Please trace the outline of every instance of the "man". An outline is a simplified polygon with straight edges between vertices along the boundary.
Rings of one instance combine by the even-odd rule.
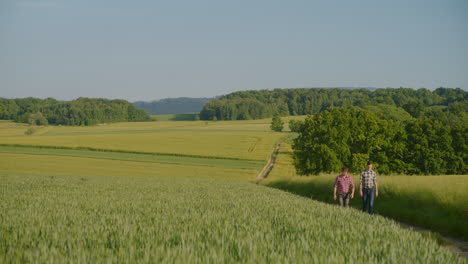
[[[367,169],[362,171],[360,177],[360,195],[363,199],[363,211],[365,212],[367,207],[369,214],[373,214],[374,193],[376,198],[378,195],[378,187],[376,173],[372,169],[372,161],[367,161]]]
[[[337,189],[338,191],[338,195],[339,205],[341,206],[348,207],[350,198],[352,199],[354,196],[354,189],[355,189],[353,180],[352,180],[351,176],[348,175],[348,168],[344,167],[340,175],[336,177],[335,183],[334,186],[334,200],[338,199],[337,198]],[[349,190],[350,186],[351,188],[351,193]]]

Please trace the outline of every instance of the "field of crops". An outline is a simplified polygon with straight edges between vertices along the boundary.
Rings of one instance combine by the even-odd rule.
[[[400,221],[429,229],[462,239],[468,240],[468,228],[466,224],[468,220],[468,175],[415,176],[398,176],[378,175],[379,187],[379,196],[375,201],[375,212]],[[269,175],[267,180],[262,184],[295,193],[299,195],[334,204],[338,203],[333,200],[333,186],[335,178],[339,172],[333,175],[323,174],[325,175],[306,177],[297,175],[292,163],[291,146],[287,142],[282,145],[274,168]],[[361,200],[359,196],[359,174],[350,174],[353,178],[356,188],[355,197],[350,204],[357,209],[361,209]],[[378,167],[374,168],[378,171]]]
[[[67,127],[51,126],[42,128],[32,135],[25,135],[25,127],[0,126],[0,144],[42,145],[47,146],[89,147],[112,150],[138,151],[156,153],[178,154],[249,159],[263,161],[267,159],[276,141],[284,135],[270,132],[268,121],[249,121],[243,122],[233,121],[229,122],[225,121],[213,122],[195,121],[125,123],[111,124],[92,127]]]
[[[203,263],[248,262],[341,263],[345,262],[364,263],[376,262],[397,263],[463,263],[463,261],[447,250],[438,246],[436,242],[411,231],[402,229],[392,222],[381,217],[374,217],[352,210],[345,210],[244,181],[231,181],[211,179],[139,177],[105,176],[38,175],[0,173],[0,263],[23,262],[48,263],[132,262],[139,263],[158,262]]]
[[[227,122],[179,121],[175,122],[123,123],[90,127],[43,127],[30,137],[23,134],[27,127],[0,121],[0,263],[71,263],[120,262],[151,263],[158,262],[183,263],[229,263],[233,262],[268,263],[346,263],[467,263],[464,259],[441,247],[431,238],[415,232],[403,229],[393,222],[380,216],[371,217],[356,210],[346,210],[271,188],[253,182],[265,163],[276,142],[288,134],[269,132],[269,120]],[[276,167],[270,175],[273,180],[292,172],[286,152],[282,153]]]

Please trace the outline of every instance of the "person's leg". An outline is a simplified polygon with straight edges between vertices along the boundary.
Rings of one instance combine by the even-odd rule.
[[[372,214],[373,214],[373,210],[374,198],[374,189],[369,189],[369,194],[368,192],[369,196],[368,198],[369,202],[369,213]]]
[[[349,207],[349,203],[350,197],[349,193],[348,193],[344,195],[344,205],[345,207]]]
[[[342,206],[344,205],[343,196],[340,192],[338,195],[339,205]]]
[[[340,200],[340,206],[346,206],[346,198],[347,200],[346,194],[342,193],[339,194]]]
[[[363,198],[362,196],[363,206],[362,211],[364,212],[366,211],[367,203],[367,189],[365,188],[363,188]]]

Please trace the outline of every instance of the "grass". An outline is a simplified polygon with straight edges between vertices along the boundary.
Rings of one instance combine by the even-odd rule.
[[[468,220],[468,192],[468,175],[415,176],[388,176],[378,175],[379,187],[379,196],[375,201],[375,212],[382,215],[410,224],[426,228],[467,241],[468,237],[468,228],[466,224]],[[333,199],[333,186],[336,175],[326,175],[305,177],[296,175],[292,162],[290,145],[284,144],[281,149],[275,166],[268,179],[262,184],[317,200],[333,204],[338,204]],[[359,175],[351,173],[356,187],[355,198],[349,202],[351,206],[360,210],[362,206],[359,194]]]
[[[53,156],[60,156],[81,157],[99,159],[130,161],[173,164],[183,164],[201,166],[207,166],[225,168],[252,169],[261,169],[263,166],[263,162],[252,160],[223,159],[219,158],[212,158],[192,156],[170,155],[151,153],[142,153],[122,152],[99,150],[75,149],[60,148],[13,146],[4,146],[0,145],[0,153],[6,153]]]
[[[167,114],[157,115],[153,115],[151,116],[157,119],[155,120],[162,121],[195,121],[198,114],[199,113],[185,113],[183,114]]]
[[[289,263],[465,263],[462,259],[445,249],[438,246],[434,240],[415,232],[402,229],[393,222],[381,217],[373,217],[354,210],[345,210],[273,189],[241,181],[231,181],[211,179],[102,176],[54,175],[22,174],[2,172],[0,178],[0,263],[64,263],[68,262],[83,263],[121,262],[142,263],[166,262],[175,263]]]
[[[216,178],[238,180],[252,180],[258,173],[259,169],[246,169],[222,167],[212,167],[199,165],[181,164],[171,164],[131,161],[100,159],[81,157],[18,154],[0,153],[0,159],[2,162],[0,172],[29,174],[34,173],[45,175],[83,175],[104,176],[108,175],[123,176],[149,176],[172,178],[188,177],[191,178]]]
[[[72,148],[85,147],[101,149],[188,155],[249,159],[263,161],[267,160],[274,145],[285,134],[271,132],[268,126],[268,120],[254,120],[256,121],[226,122],[228,121],[212,122],[194,121],[164,122],[121,123],[91,127],[71,127],[49,126],[41,129],[32,135],[28,136],[24,135],[24,127],[13,128],[9,127],[0,128],[0,144],[38,145],[68,147]]]

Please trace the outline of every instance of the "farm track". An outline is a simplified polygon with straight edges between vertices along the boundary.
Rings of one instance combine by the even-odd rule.
[[[267,163],[262,170],[258,175],[256,179],[257,181],[258,182],[266,178],[273,168],[279,151],[281,144],[277,144],[273,151],[272,152],[270,157]]]

